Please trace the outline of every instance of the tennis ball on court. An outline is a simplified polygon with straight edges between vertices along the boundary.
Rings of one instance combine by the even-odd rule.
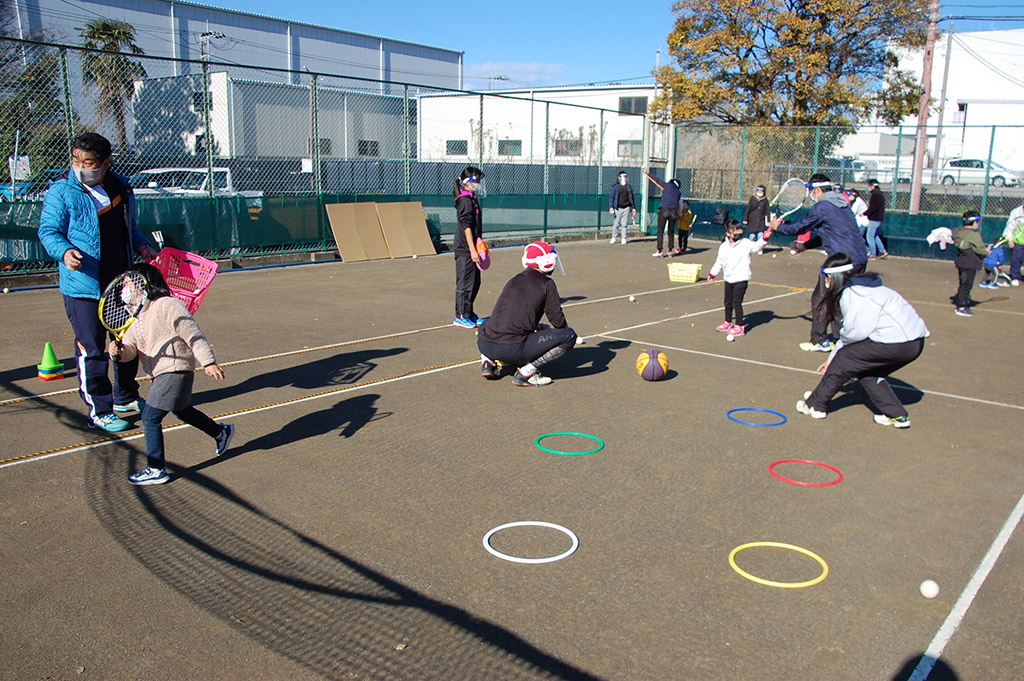
[[[923,596],[928,599],[933,599],[938,595],[940,590],[938,584],[934,581],[929,579],[921,582],[919,589],[922,595]]]
[[[417,254],[413,254],[412,258],[415,259],[417,259],[418,255]]]
[[[777,256],[777,254],[772,254],[772,258],[776,258]]]
[[[726,336],[726,340],[730,342],[732,342],[736,339],[735,338],[733,334],[727,334]]]
[[[4,287],[3,292],[5,294],[9,293],[9,289],[8,287]]]
[[[636,300],[635,296],[631,295],[629,297],[629,301],[631,302],[635,302]],[[5,291],[6,293],[6,290]]]

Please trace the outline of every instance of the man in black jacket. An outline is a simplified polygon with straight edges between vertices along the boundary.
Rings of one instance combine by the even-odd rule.
[[[868,183],[870,191],[868,205],[865,215],[868,221],[866,236],[870,259],[885,258],[887,254],[881,236],[881,225],[885,215],[886,198],[881,191],[877,179],[870,179]]]
[[[550,277],[558,261],[557,253],[552,246],[541,240],[526,246],[522,260],[524,271],[509,280],[499,297],[490,316],[479,330],[477,343],[481,353],[481,375],[488,380],[499,379],[505,366],[517,366],[512,382],[519,387],[545,386],[551,383],[553,379],[541,375],[538,368],[562,356],[575,345],[577,337],[575,331],[567,326],[556,285]],[[545,314],[551,326],[541,324],[540,320]]]

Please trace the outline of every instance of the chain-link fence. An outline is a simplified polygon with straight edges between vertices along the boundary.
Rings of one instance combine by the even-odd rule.
[[[595,234],[609,226],[607,190],[624,169],[643,204],[640,227],[645,230],[657,206],[658,187],[644,178],[642,167],[658,178],[679,177],[684,195],[704,205],[745,203],[757,184],[767,184],[770,196],[785,179],[823,172],[836,181],[855,186],[877,177],[888,194],[890,213],[909,211],[915,129],[782,128],[674,126],[649,120],[645,112],[654,88],[608,93],[578,91],[569,102],[555,92],[465,92],[331,74],[254,67],[207,60],[183,60],[93,51],[78,47],[0,38],[0,148],[12,171],[0,186],[0,264],[32,268],[47,260],[32,237],[40,200],[50,180],[67,170],[71,138],[92,129],[113,141],[116,169],[132,178],[143,231],[159,231],[167,244],[215,255],[327,249],[335,245],[323,204],[352,201],[421,201],[434,239],[446,243],[454,230],[453,179],[469,164],[486,170],[487,231],[546,235],[553,230]],[[1024,166],[1021,129],[962,126],[929,131],[920,211],[931,215],[956,215],[970,208],[1002,217],[1024,197],[1020,172],[1006,169]]]

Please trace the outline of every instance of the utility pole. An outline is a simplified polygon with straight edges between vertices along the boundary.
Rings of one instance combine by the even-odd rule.
[[[927,140],[927,126],[929,106],[931,95],[931,80],[935,41],[940,3],[939,0],[930,0],[929,9],[929,20],[927,38],[923,67],[922,84],[923,89],[920,100],[918,114],[917,134],[915,148],[912,188],[910,198],[910,214],[919,214],[924,159]]]
[[[945,61],[938,120],[938,128],[936,134],[933,157],[933,171],[932,182],[936,184],[939,180],[939,174],[941,158],[940,152],[941,146],[945,107],[946,95],[954,29],[954,24],[951,23],[948,32],[945,37]]]

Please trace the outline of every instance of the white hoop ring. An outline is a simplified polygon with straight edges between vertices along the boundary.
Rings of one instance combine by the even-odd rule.
[[[567,528],[556,524],[543,521],[516,521],[497,526],[486,533],[483,539],[483,546],[488,552],[497,557],[507,561],[524,564],[539,564],[555,562],[565,558],[575,552],[579,545],[579,540],[576,534]],[[557,530],[567,535],[572,541],[571,547],[564,552],[555,556],[540,558],[526,558],[511,556],[496,550],[489,543],[490,537],[501,530],[523,526],[543,527]]]

